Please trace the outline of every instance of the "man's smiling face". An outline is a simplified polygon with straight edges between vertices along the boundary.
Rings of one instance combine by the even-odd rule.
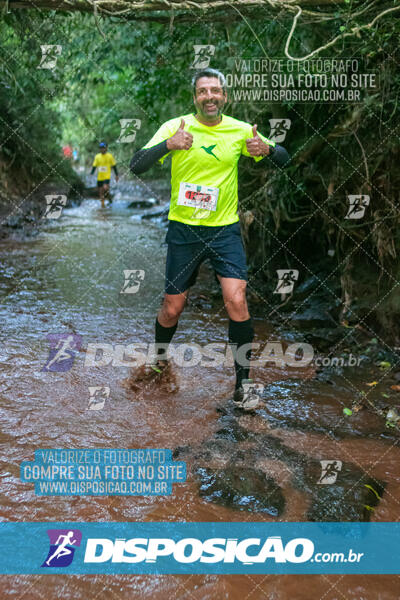
[[[222,87],[218,77],[200,77],[196,83],[196,91],[193,100],[199,115],[206,120],[214,121],[215,119],[219,117],[227,100],[227,96]]]

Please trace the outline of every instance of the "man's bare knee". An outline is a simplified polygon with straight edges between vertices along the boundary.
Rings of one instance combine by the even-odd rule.
[[[248,311],[246,293],[247,282],[241,280],[220,278],[222,288],[225,307],[230,317],[235,320],[247,320]]]
[[[179,295],[171,298],[168,294],[164,298],[162,306],[160,310],[160,316],[163,321],[168,322],[173,322],[172,324],[176,323],[184,309],[186,298]]]
[[[246,297],[244,296],[242,297],[236,296],[225,301],[225,306],[229,316],[234,320],[238,320],[239,321],[248,319],[248,307]]]

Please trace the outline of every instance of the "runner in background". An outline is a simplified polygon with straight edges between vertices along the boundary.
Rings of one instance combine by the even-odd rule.
[[[97,184],[102,208],[104,208],[104,203],[105,197],[109,196],[111,172],[111,167],[114,169],[116,182],[119,180],[118,172],[115,159],[112,154],[108,151],[108,145],[104,142],[100,142],[99,146],[100,152],[95,157],[91,172],[93,175],[97,167]]]

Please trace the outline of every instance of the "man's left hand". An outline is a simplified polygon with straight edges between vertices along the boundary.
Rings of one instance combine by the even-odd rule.
[[[257,125],[255,124],[252,129],[253,133],[253,138],[248,138],[246,141],[246,146],[248,151],[251,156],[269,156],[269,145],[264,142],[258,135],[257,130]]]

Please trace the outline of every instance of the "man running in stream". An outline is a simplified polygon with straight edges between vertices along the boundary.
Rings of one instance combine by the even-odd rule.
[[[257,396],[246,397],[244,384],[248,383],[251,348],[254,333],[246,299],[247,271],[238,215],[238,160],[242,154],[257,161],[267,157],[269,162],[281,168],[290,160],[286,150],[258,133],[257,127],[223,114],[223,109],[227,101],[226,82],[223,74],[216,70],[208,68],[197,73],[192,80],[194,104],[197,112],[177,117],[164,123],[146,145],[135,153],[130,164],[131,173],[138,175],[149,169],[157,160],[162,164],[168,154],[172,154],[171,181],[171,200],[169,214],[169,224],[166,240],[168,244],[165,295],[155,323],[155,335],[157,364],[152,366],[155,376],[166,367],[167,348],[177,328],[178,320],[184,308],[189,289],[195,282],[200,265],[204,260],[209,259],[221,285],[224,302],[229,318],[229,342],[234,348],[236,381],[233,400],[236,406],[245,410],[253,410],[260,403]]]
[[[100,152],[96,154],[90,175],[94,174],[96,167],[98,171],[97,178],[97,184],[102,208],[104,208],[104,203],[105,197],[109,196],[111,172],[111,166],[114,170],[117,183],[119,178],[115,159],[111,153],[107,151],[108,145],[104,142],[100,142],[99,146]]]

